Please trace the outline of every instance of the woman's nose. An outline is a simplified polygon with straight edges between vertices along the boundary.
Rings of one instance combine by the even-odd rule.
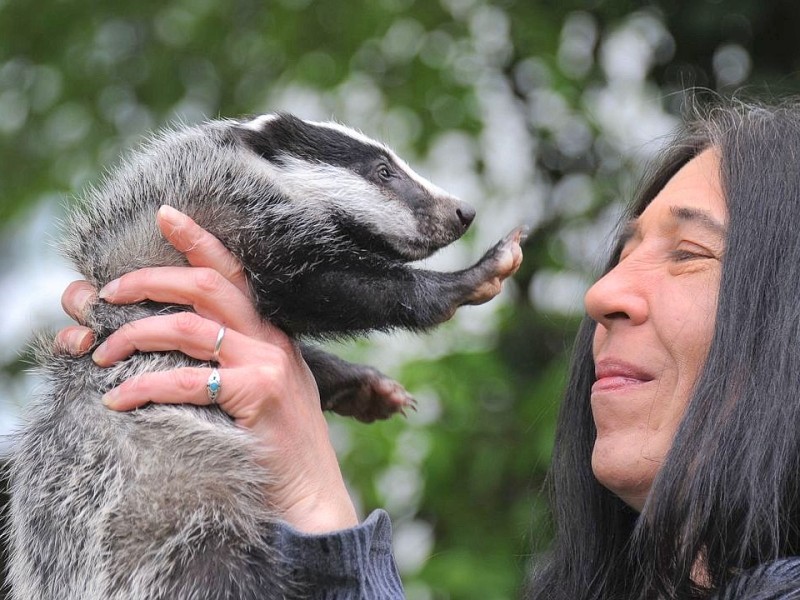
[[[648,312],[648,305],[643,280],[627,269],[624,263],[620,263],[612,269],[591,286],[585,295],[584,302],[587,313],[592,319],[608,328],[615,321],[628,321],[634,325],[642,324],[647,318]]]

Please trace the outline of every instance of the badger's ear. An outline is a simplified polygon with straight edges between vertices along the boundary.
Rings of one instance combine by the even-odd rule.
[[[248,121],[244,121],[235,129],[243,144],[267,160],[274,161],[278,160],[281,154],[294,153],[297,142],[303,138],[302,131],[305,122],[290,113],[275,113],[258,116]]]
[[[279,153],[279,142],[272,133],[274,127],[281,118],[281,114],[264,114],[243,122],[235,128],[235,133],[242,143],[246,147],[267,160],[274,160]]]
[[[240,121],[239,127],[257,132],[262,131],[268,127],[270,123],[274,122],[282,117],[282,113],[271,113],[251,117],[250,119]]]

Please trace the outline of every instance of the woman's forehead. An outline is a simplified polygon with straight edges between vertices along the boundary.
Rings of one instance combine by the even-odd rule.
[[[727,209],[720,179],[719,158],[716,149],[711,148],[703,151],[689,161],[672,177],[638,217],[630,220],[624,227],[621,238],[623,243],[642,234],[644,229],[672,227],[687,224],[700,226],[717,235],[725,237],[727,218]]]

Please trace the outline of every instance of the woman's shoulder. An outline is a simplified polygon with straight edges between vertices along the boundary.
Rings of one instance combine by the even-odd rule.
[[[768,562],[746,571],[736,577],[715,596],[713,600],[800,600],[800,556]]]

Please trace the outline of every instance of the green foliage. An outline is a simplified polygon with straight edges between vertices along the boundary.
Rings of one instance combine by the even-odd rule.
[[[424,356],[391,369],[420,400],[419,413],[367,427],[332,417],[331,424],[349,482],[364,511],[385,505],[397,529],[398,557],[410,598],[497,599],[514,597],[523,581],[532,547],[542,550],[549,535],[544,485],[569,346],[581,312],[579,288],[593,275],[598,253],[610,231],[619,197],[626,195],[637,158],[648,155],[644,142],[664,133],[672,121],[661,105],[679,111],[685,84],[700,84],[725,91],[747,83],[779,82],[779,89],[797,89],[793,35],[768,35],[772,31],[792,31],[797,21],[783,4],[738,0],[732,9],[713,1],[642,6],[624,1],[564,2],[509,0],[279,0],[142,0],[132,3],[0,0],[0,247],[10,251],[14,231],[34,206],[78,192],[149,131],[167,123],[286,109],[316,118],[334,116],[394,144],[416,164],[457,186],[481,209],[470,239],[475,254],[512,226],[524,221],[531,226],[522,269],[495,311],[466,312],[463,319],[424,338]],[[23,389],[18,359],[0,358],[2,389]],[[370,361],[373,345],[350,350]],[[0,261],[0,277],[14,265]],[[2,340],[21,348],[24,340]]]

